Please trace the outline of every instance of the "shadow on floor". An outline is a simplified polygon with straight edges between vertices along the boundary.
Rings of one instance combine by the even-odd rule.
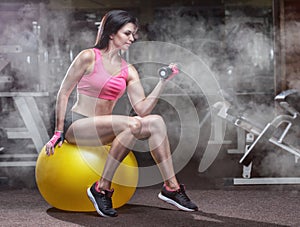
[[[204,226],[228,227],[233,226],[258,226],[262,227],[266,226],[270,227],[274,226],[278,227],[279,225],[255,221],[241,219],[237,218],[221,216],[211,213],[206,213],[201,211],[195,212],[185,212],[176,210],[157,207],[131,204],[128,204],[118,209],[118,217],[112,218],[107,218],[101,217],[95,212],[76,212],[62,211],[55,208],[51,208],[47,210],[47,214],[52,217],[62,221],[80,225],[83,226],[98,226],[101,222],[101,226],[195,226],[199,227]]]

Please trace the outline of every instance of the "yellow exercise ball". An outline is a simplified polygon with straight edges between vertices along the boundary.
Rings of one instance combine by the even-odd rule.
[[[59,209],[69,211],[95,211],[94,207],[88,198],[86,191],[93,183],[99,179],[102,173],[110,147],[111,146],[90,147],[73,145],[66,142],[60,147],[56,146],[54,155],[46,156],[45,147],[41,150],[37,160],[35,172],[36,182],[39,190],[43,198],[52,206]],[[120,164],[112,180],[112,188],[114,188],[114,193],[112,198],[113,208],[119,208],[128,202],[135,192],[138,181],[138,165],[134,155],[131,151]]]

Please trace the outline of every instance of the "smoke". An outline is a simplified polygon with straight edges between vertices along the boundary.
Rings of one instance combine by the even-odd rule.
[[[224,24],[224,18],[216,13],[215,16],[211,10],[210,13],[200,10],[192,10],[184,8],[175,8],[177,9],[157,10],[154,22],[149,25],[149,37],[154,40],[175,43],[190,50],[201,58],[214,73],[218,77],[220,84],[225,91],[231,89],[235,92],[260,92],[269,93],[274,91],[272,69],[273,71],[273,43],[270,24],[266,22],[270,16],[269,14],[264,15],[265,18],[259,17],[255,18],[247,16],[240,11],[230,11],[227,16]],[[172,53],[163,53],[167,55],[172,56]],[[193,89],[193,87],[188,87],[188,89]]]
[[[0,44],[1,48],[0,55],[0,61],[10,62],[5,73],[1,72],[0,76],[4,75],[8,77],[12,77],[13,85],[9,86],[1,87],[1,91],[49,92],[49,96],[35,98],[39,109],[49,134],[53,133],[56,94],[68,67],[73,59],[82,48],[93,46],[97,29],[95,25],[91,22],[91,26],[82,27],[81,22],[75,20],[72,11],[56,10],[52,11],[44,3],[7,3],[0,3],[1,10],[0,19]],[[0,128],[12,128],[25,127],[20,115],[11,98],[1,98],[1,117]],[[0,145],[2,153],[12,155],[9,160],[2,159],[4,161],[22,161],[13,156],[15,155],[26,153],[37,153],[30,139],[8,139]],[[34,168],[18,166],[16,171],[10,171],[13,169],[2,167],[0,175],[7,175],[9,179],[9,184],[15,185],[22,184],[30,187],[34,185],[34,177],[28,179],[27,175],[34,175]]]
[[[295,156],[280,148],[275,146],[266,146],[262,149],[268,152],[262,151],[261,161],[258,167],[259,174],[263,176],[273,176],[286,177],[299,176],[299,160],[297,160]],[[283,37],[282,35],[281,44],[285,47],[286,55],[286,85],[288,89],[295,89],[300,90],[299,75],[300,70],[298,66],[297,68],[298,63],[297,58],[290,57],[295,53],[299,52],[299,44],[298,46],[300,22],[296,21],[290,21],[285,24],[285,32]],[[299,143],[300,129],[298,125],[294,123],[292,127],[287,135],[282,142],[290,146],[299,149]],[[292,107],[299,111],[299,94],[294,94],[289,96],[286,100]],[[284,128],[288,125],[284,125],[278,129],[275,135],[276,138],[279,138]],[[285,111],[277,109],[277,114],[284,114]],[[269,112],[264,112],[265,116],[267,116]]]
[[[299,48],[298,41],[300,37],[299,36],[300,22],[295,20],[286,23],[285,28],[286,32],[283,37],[282,42],[285,42],[281,45],[285,46],[287,55],[286,70],[287,76],[286,81],[287,79],[287,86],[292,89],[296,89],[300,90],[300,82],[299,77],[300,69],[298,66],[298,57],[294,57],[296,53],[300,52]]]
[[[251,12],[251,16],[247,16],[245,12],[239,10],[227,9],[225,23],[221,17],[200,10],[188,10],[184,8],[170,8],[157,10],[154,18],[157,18],[148,26],[149,32],[148,37],[151,40],[162,41],[177,44],[191,51],[201,58],[217,78],[221,88],[226,95],[225,98],[232,103],[233,107],[252,123],[256,127],[263,129],[267,123],[271,122],[276,115],[274,99],[274,67],[274,58],[272,26],[272,17],[270,9],[257,9],[257,17],[252,15],[256,13]],[[279,149],[270,153],[266,152],[261,163],[262,174],[271,174],[278,173],[280,176],[287,175],[292,168],[291,161],[294,157],[286,152],[281,153]],[[183,77],[174,78],[176,83],[189,94],[197,94],[198,100],[205,98],[200,87],[195,83],[193,83],[193,78],[187,79]],[[299,88],[299,79],[295,78],[298,73],[296,70],[290,77],[289,83],[290,87]],[[293,22],[289,30],[295,31],[289,33],[292,38],[299,40],[293,35],[299,33],[299,23]],[[173,52],[164,53],[160,53],[167,59],[172,59],[174,54]],[[202,101],[200,107],[195,103],[196,108],[207,109],[207,105]],[[290,138],[299,138],[295,132],[291,131]],[[201,136],[205,138],[205,131],[208,135],[209,130],[201,130]],[[204,78],[202,86],[206,86],[206,81]],[[197,71],[202,72],[201,64]],[[184,63],[188,65],[188,58]],[[199,144],[200,148],[206,144]],[[168,91],[174,94],[174,90]],[[291,49],[297,48],[292,45]],[[171,118],[166,120],[171,122]],[[205,143],[203,140],[199,143]]]
[[[256,83],[259,81],[253,81],[255,68],[261,70],[270,67],[270,60],[267,52],[270,51],[268,42],[271,42],[262,31],[258,32],[245,24],[245,21],[250,21],[253,19],[245,16],[243,20],[237,19],[234,15],[224,24],[223,18],[219,14],[214,15],[212,10],[208,13],[200,9],[194,10],[184,8],[157,10],[154,21],[149,26],[149,38],[158,41],[174,43],[183,47],[195,53],[205,64],[199,66],[195,70],[195,75],[199,74],[204,71],[201,67],[208,67],[214,74],[218,78],[221,88],[230,95],[233,100],[237,99],[236,92],[243,85],[254,92],[258,84],[260,88],[262,83]],[[202,94],[201,88],[191,80],[185,79],[180,80],[180,77],[176,77],[178,84],[190,94]],[[174,53],[160,53],[167,59],[172,59]],[[204,78],[202,85],[207,87],[207,80]],[[185,63],[189,68],[189,59],[186,59]],[[261,50],[264,50],[263,55],[257,53]],[[253,42],[256,46],[250,46]],[[224,37],[228,40],[224,42]],[[244,78],[248,78],[246,82]],[[239,13],[238,17],[242,16]]]
[[[283,152],[279,149],[274,148],[274,150],[264,154],[267,155],[261,159],[261,161],[257,168],[260,176],[277,177],[295,177],[299,176],[300,172],[294,157],[285,152]]]
[[[220,54],[221,48],[220,38],[222,25],[218,18],[210,17],[204,17],[201,11],[190,11],[184,8],[160,10],[156,11],[155,20],[149,26],[150,39],[167,42],[174,43],[190,50],[197,55],[211,68],[213,60],[217,60],[218,55]],[[172,56],[172,53],[163,53],[167,55]]]
[[[259,143],[254,149],[259,152],[256,153],[258,157],[256,158],[254,162],[257,167],[257,171],[260,176],[271,177],[290,177],[299,175],[300,172],[297,169],[296,160],[294,155],[283,149],[278,146],[273,145],[271,142],[267,142],[263,144]],[[248,107],[252,106],[252,108],[248,108],[245,112],[244,117],[254,125],[262,131],[264,127],[280,114],[287,114],[283,111],[275,111],[274,107],[264,104],[250,103]],[[284,139],[282,143],[292,148],[299,148],[299,138],[300,132],[298,124],[294,124]],[[278,127],[272,136],[277,142],[282,135],[282,134],[287,124],[283,123],[280,127]]]
[[[23,53],[28,53],[33,52],[37,50],[36,46],[37,42],[36,36],[32,31],[32,22],[36,16],[36,15],[30,7],[32,5],[27,5],[16,10],[14,15],[10,14],[9,11],[1,13],[1,21],[4,22],[1,26],[0,45],[2,45],[2,48],[0,56],[3,59],[8,60],[12,70],[13,71],[6,75],[14,77],[15,88],[20,88],[24,89],[31,88],[35,81],[34,76],[27,76],[30,75],[36,75],[31,67],[34,64],[36,64],[36,60],[33,55]]]

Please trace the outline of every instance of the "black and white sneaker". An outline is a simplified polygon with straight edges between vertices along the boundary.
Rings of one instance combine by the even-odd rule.
[[[96,183],[94,183],[91,187],[87,189],[87,194],[89,198],[93,204],[98,214],[104,217],[115,217],[117,216],[117,212],[112,207],[112,200],[111,198],[113,193],[113,189],[111,190],[104,190],[100,192],[96,191],[95,186],[96,188]]]
[[[179,189],[175,191],[171,191],[167,190],[165,186],[163,186],[162,190],[159,194],[158,197],[162,200],[177,207],[178,208],[184,211],[197,211],[198,209],[197,205],[194,204],[185,193],[185,189],[184,185],[180,184],[180,189]]]

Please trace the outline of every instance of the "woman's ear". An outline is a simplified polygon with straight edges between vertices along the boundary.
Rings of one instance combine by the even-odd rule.
[[[112,34],[109,36],[109,37],[111,41],[114,37],[114,34]]]

